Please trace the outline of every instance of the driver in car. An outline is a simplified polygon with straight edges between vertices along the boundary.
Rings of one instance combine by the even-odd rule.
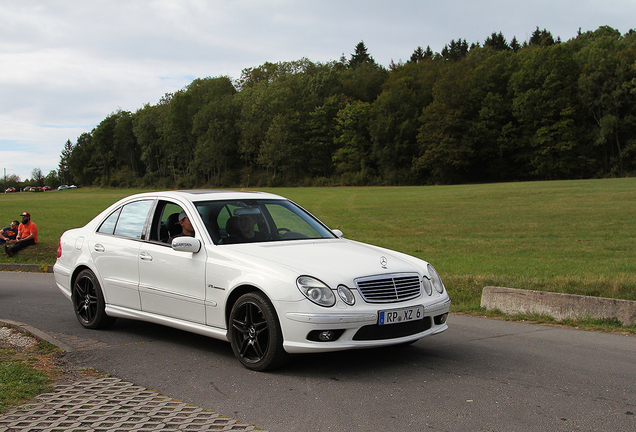
[[[183,211],[179,214],[178,221],[182,228],[182,232],[181,236],[185,236],[194,237],[195,233],[194,229],[190,221],[188,216],[186,215],[185,211]]]

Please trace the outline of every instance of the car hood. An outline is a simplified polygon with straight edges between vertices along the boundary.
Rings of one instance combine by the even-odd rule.
[[[330,285],[334,286],[340,283],[351,285],[354,278],[392,273],[415,272],[421,274],[425,271],[427,262],[393,251],[366,244],[344,239],[322,239],[313,241],[306,240],[263,243],[254,243],[247,245],[231,246],[236,252],[240,251],[243,256],[248,255],[259,261],[263,260],[301,275],[307,275],[315,277]]]

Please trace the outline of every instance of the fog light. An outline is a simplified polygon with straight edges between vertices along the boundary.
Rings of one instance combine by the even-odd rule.
[[[335,330],[314,330],[310,332],[307,336],[308,340],[316,342],[333,342],[337,340],[341,337],[345,330],[343,329],[337,329]]]
[[[318,337],[320,341],[326,342],[331,341],[335,339],[335,333],[332,331],[323,331],[319,333]]]
[[[435,324],[440,325],[445,323],[447,319],[448,313],[446,313],[442,315],[435,316],[434,319]]]

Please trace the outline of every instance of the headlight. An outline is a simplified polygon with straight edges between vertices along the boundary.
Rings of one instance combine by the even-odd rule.
[[[331,290],[327,285],[315,278],[308,276],[300,276],[296,282],[299,289],[309,300],[321,306],[330,307],[334,305],[336,300]]]
[[[430,280],[425,276],[422,279],[422,283],[425,291],[428,296],[431,296],[433,288]]]
[[[428,264],[427,268],[429,274],[431,278],[431,282],[436,291],[437,291],[441,294],[444,290],[444,286],[440,277],[432,265]]]
[[[344,303],[345,303],[350,306],[354,305],[355,301],[355,298],[353,294],[349,288],[343,285],[339,285],[337,288],[338,295]]]

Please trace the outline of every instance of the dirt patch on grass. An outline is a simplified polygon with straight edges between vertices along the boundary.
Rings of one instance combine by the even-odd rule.
[[[50,385],[55,385],[59,383],[67,383],[88,378],[101,378],[109,376],[89,367],[71,367],[65,360],[65,352],[51,344],[13,327],[8,326],[0,327],[0,356],[7,357],[18,360],[22,360],[28,363],[32,368],[44,372],[50,379]]]

